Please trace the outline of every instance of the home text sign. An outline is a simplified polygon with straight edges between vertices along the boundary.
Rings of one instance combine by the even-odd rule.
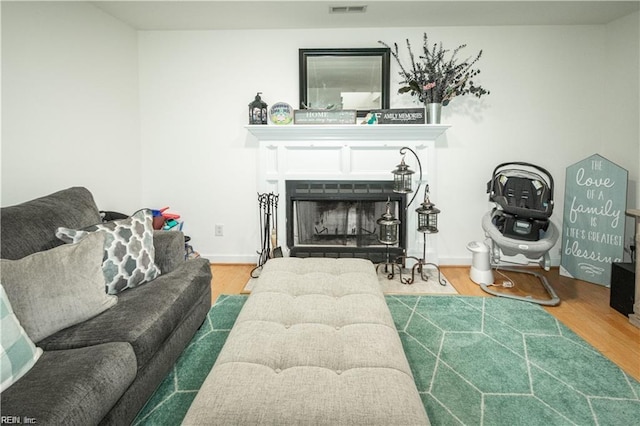
[[[628,171],[596,154],[567,168],[565,189],[561,262],[560,274],[602,285],[609,286],[612,263],[622,261],[624,250],[624,239],[625,217]]]

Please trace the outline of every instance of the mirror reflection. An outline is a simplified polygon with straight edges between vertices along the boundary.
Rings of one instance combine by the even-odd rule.
[[[300,49],[300,96],[301,108],[318,109],[354,109],[366,114],[367,110],[388,108],[389,102],[389,49]]]

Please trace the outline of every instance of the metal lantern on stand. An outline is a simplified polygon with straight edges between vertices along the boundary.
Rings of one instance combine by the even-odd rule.
[[[406,257],[416,261],[412,269],[411,278],[403,280],[401,275],[401,281],[406,284],[414,283],[416,270],[423,281],[429,280],[425,272],[425,266],[430,266],[435,268],[438,272],[438,280],[441,285],[446,285],[446,281],[442,279],[440,269],[437,264],[426,261],[427,234],[432,234],[438,232],[437,222],[440,211],[429,199],[429,185],[425,185],[424,200],[420,207],[415,210],[418,216],[418,224],[417,231],[423,233],[423,249],[422,258],[418,258],[410,256]]]
[[[380,243],[389,246],[398,243],[398,235],[400,220],[394,217],[391,212],[390,201],[389,199],[386,204],[386,212],[376,221],[379,226],[379,238]]]
[[[263,92],[258,92],[255,97],[254,101],[248,104],[249,110],[249,124],[256,124],[261,125],[267,124],[267,104],[261,99],[260,94]]]
[[[396,262],[392,262],[390,258],[390,252],[389,248],[390,246],[398,243],[399,239],[399,226],[401,222],[399,219],[395,218],[391,212],[391,203],[389,198],[386,203],[386,211],[376,222],[379,227],[379,234],[378,239],[380,243],[386,245],[386,260],[376,266],[376,272],[380,266],[384,266],[384,271],[388,273],[388,278],[390,279],[394,277],[396,267],[400,270],[400,266]],[[391,269],[389,272],[389,266]]]
[[[412,176],[415,172],[409,169],[405,162],[403,157],[400,164],[396,166],[396,169],[392,171],[394,178],[394,186],[393,191],[397,193],[412,193]]]
[[[420,207],[415,210],[418,215],[418,226],[417,230],[422,233],[437,233],[438,231],[437,223],[440,210],[435,207],[435,204],[431,203],[429,199],[429,187],[427,184],[425,191],[424,200]]]

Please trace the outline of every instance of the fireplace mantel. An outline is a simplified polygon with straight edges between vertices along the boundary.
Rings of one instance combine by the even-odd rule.
[[[294,140],[304,141],[315,140],[353,140],[376,141],[392,140],[399,141],[435,140],[451,126],[442,124],[432,125],[411,124],[391,125],[355,125],[246,125],[247,130],[261,141],[271,141]]]
[[[402,124],[393,125],[246,125],[247,132],[258,140],[257,189],[259,193],[275,193],[281,195],[281,211],[284,212],[284,200],[286,192],[286,180],[393,180],[391,172],[401,160],[400,147],[410,147],[418,156],[423,170],[423,184],[429,184],[432,199],[437,200],[436,150],[435,142],[451,125],[418,125]],[[407,245],[408,255],[422,255],[422,234],[410,231],[416,227],[415,214],[410,214],[407,220],[408,233]],[[280,242],[284,244],[286,224],[284,213],[277,218]],[[404,160],[415,173],[414,189],[418,179],[418,166],[413,156],[409,153]],[[437,263],[437,248],[433,246],[428,248],[428,258]],[[411,209],[418,207],[421,201],[423,186]]]

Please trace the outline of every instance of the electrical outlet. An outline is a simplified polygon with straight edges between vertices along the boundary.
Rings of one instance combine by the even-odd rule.
[[[216,224],[215,227],[215,236],[223,236],[224,234],[224,225],[220,224]]]

